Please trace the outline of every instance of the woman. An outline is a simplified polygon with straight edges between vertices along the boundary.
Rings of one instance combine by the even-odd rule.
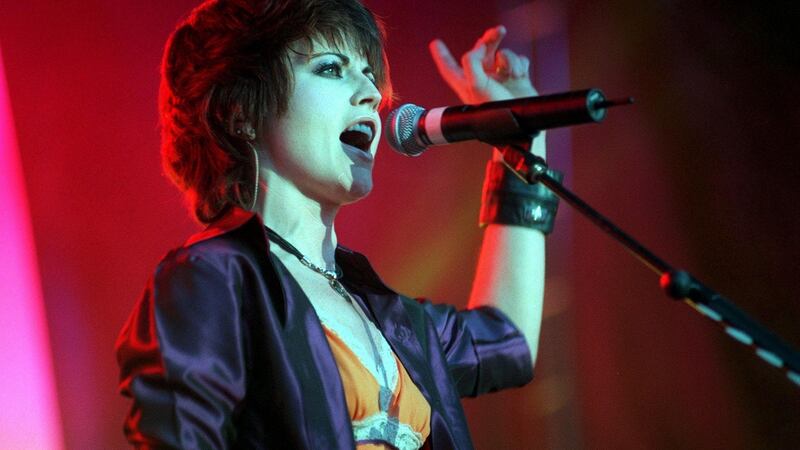
[[[161,106],[165,170],[186,194],[196,218],[209,227],[163,258],[117,341],[122,393],[134,399],[124,428],[130,442],[139,447],[234,448],[471,448],[460,398],[529,382],[537,347],[543,287],[544,235],[552,226],[553,202],[535,186],[522,185],[497,162],[489,163],[481,220],[487,227],[468,311],[404,298],[383,285],[364,257],[338,245],[333,221],[340,207],[365,197],[372,188],[372,168],[381,130],[378,109],[392,97],[380,23],[357,0],[217,1],[204,2],[176,29],[167,44],[162,69]],[[430,44],[439,72],[466,103],[535,95],[528,73],[528,59],[497,48],[506,30],[500,27],[488,30],[458,65],[440,40]],[[544,157],[544,138],[536,138],[532,151]],[[537,207],[544,215],[525,214]]]

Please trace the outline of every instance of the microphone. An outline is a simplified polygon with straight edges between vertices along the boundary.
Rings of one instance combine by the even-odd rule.
[[[412,104],[405,104],[394,110],[388,115],[385,125],[387,141],[395,150],[408,156],[418,156],[430,146],[441,145],[468,140],[477,140],[493,145],[498,145],[532,139],[540,130],[592,122],[599,122],[604,119],[608,107],[634,103],[631,97],[608,101],[598,88],[549,95],[490,102],[474,105],[463,105],[435,108],[428,110]]]

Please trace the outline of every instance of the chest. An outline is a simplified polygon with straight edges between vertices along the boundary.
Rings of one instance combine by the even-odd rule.
[[[303,266],[288,268],[310,303],[326,332],[344,345],[347,353],[370,373],[378,384],[392,390],[396,387],[399,374],[398,367],[393,350],[381,332],[349,292],[340,292],[331,285],[329,280]]]
[[[331,286],[328,280],[313,272],[305,273],[301,271],[292,274],[322,323],[325,327],[337,332],[343,332],[348,337],[360,342],[365,343],[374,338],[372,331],[379,332],[360,305],[348,291],[343,295]]]

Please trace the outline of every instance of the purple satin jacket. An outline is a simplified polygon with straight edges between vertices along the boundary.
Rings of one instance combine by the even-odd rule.
[[[339,372],[318,318],[299,286],[282,264],[270,254],[264,226],[258,217],[241,209],[232,209],[225,217],[164,257],[122,330],[116,345],[121,393],[132,398],[132,406],[124,426],[128,441],[140,448],[354,449],[355,445]],[[344,273],[343,284],[353,293],[380,330],[431,407],[431,431],[424,448],[437,449],[466,449],[472,446],[460,398],[526,384],[532,377],[531,357],[522,333],[497,309],[486,307],[458,312],[451,306],[414,300],[396,293],[382,283],[364,256],[340,247],[335,256]]]

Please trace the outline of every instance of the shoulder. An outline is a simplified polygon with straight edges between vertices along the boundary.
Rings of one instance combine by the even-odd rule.
[[[161,328],[170,323],[187,323],[227,320],[233,322],[238,310],[255,297],[241,294],[263,282],[264,269],[271,264],[260,218],[254,214],[237,210],[211,225],[205,230],[190,237],[184,244],[167,252],[150,276],[139,305],[149,314],[154,314]]]
[[[204,230],[189,237],[182,245],[167,252],[156,268],[156,277],[169,273],[176,269],[199,266],[226,272],[230,270],[231,263],[238,265],[243,262],[252,263],[259,263],[261,258],[265,258],[268,251],[268,246],[261,219],[255,214],[239,208],[232,208],[227,214],[210,225]]]

